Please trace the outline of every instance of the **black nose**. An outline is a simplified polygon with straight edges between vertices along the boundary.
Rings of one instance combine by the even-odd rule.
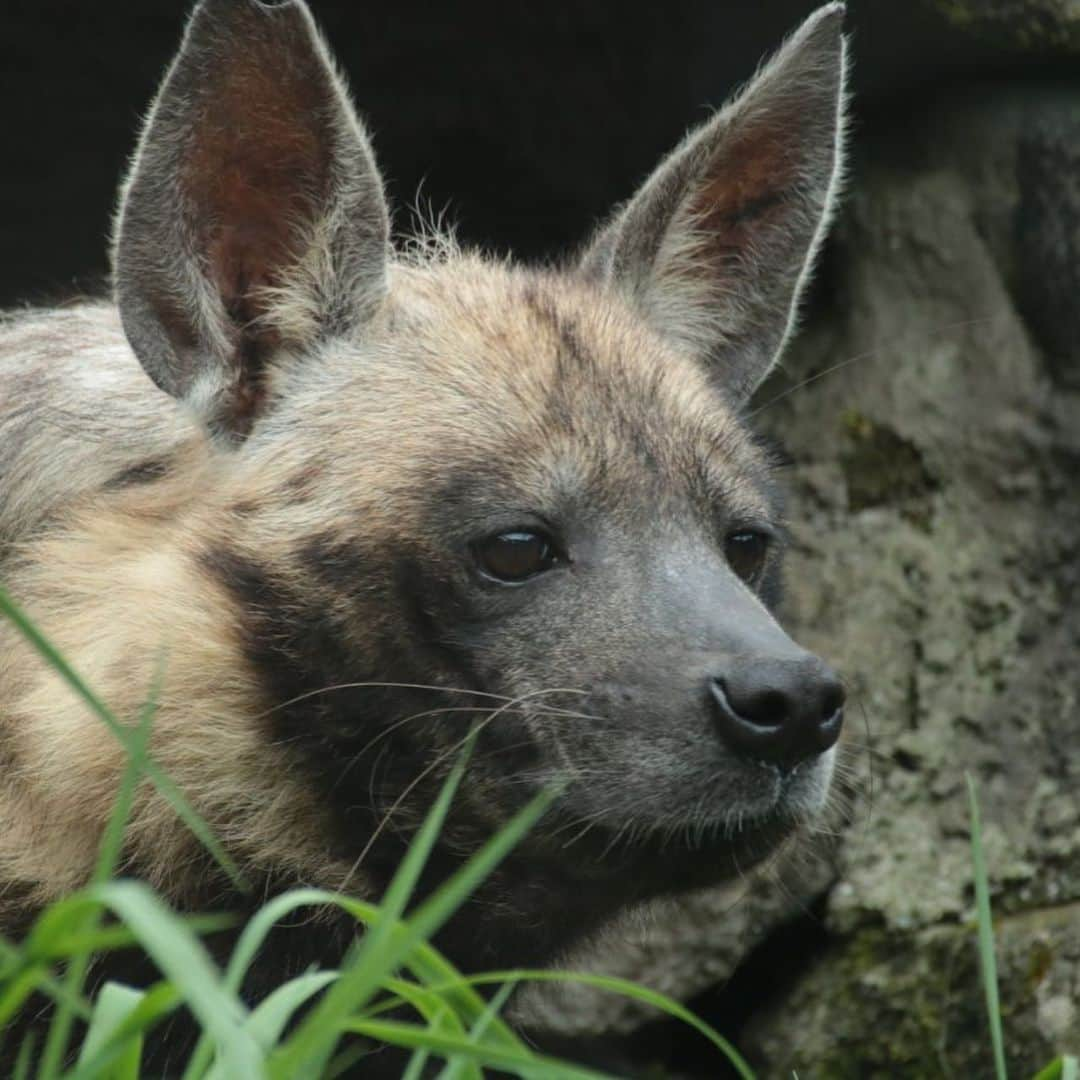
[[[829,667],[815,657],[807,655],[805,659],[748,661],[730,674],[710,679],[708,689],[716,724],[723,739],[736,752],[788,768],[825,751],[836,743],[841,730],[845,695],[839,679]]]

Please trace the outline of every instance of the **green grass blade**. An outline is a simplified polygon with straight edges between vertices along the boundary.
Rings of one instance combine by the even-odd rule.
[[[404,965],[429,988],[434,988],[465,1022],[474,1023],[487,1012],[488,1003],[455,967],[433,947],[423,940],[418,940],[405,956]],[[521,1046],[520,1039],[499,1016],[490,1019],[487,1039],[511,1047]],[[350,911],[358,921],[372,926],[381,916],[379,909],[364,902],[341,898],[339,902],[344,909]],[[392,931],[401,941],[409,931],[405,923],[398,923]]]
[[[247,1024],[247,1029],[264,1051],[269,1052],[276,1045],[293,1014],[316,994],[322,991],[340,976],[337,971],[318,971],[299,976],[278,987],[253,1010]],[[220,1063],[206,1073],[206,1080],[228,1080],[228,1074]]]
[[[422,1080],[424,1069],[428,1061],[430,1056],[428,1051],[423,1049],[417,1049],[410,1057],[408,1064],[402,1075],[401,1080]]]
[[[468,1033],[468,1040],[474,1044],[481,1044],[486,1033],[494,1020],[502,1010],[514,989],[516,984],[511,982],[503,985],[492,998],[484,1012],[474,1023]],[[449,1062],[435,1080],[469,1080],[479,1073],[479,1067],[461,1058],[456,1058]],[[484,1080],[481,1073],[476,1080]]]
[[[545,813],[560,792],[550,787],[540,793],[515,815],[409,917],[408,924],[415,940],[429,940],[467,899]]]
[[[1003,1033],[1001,1020],[992,917],[990,903],[988,878],[982,842],[981,821],[975,782],[970,773],[965,773],[968,793],[971,824],[971,845],[978,926],[979,956],[997,1080],[1007,1080]]]
[[[395,965],[420,945],[427,942],[494,868],[520,841],[547,809],[559,793],[549,789],[539,794],[519,812],[414,912],[405,924],[405,932],[394,945],[392,955]],[[481,1015],[486,1004],[481,1005]]]
[[[276,1045],[293,1014],[312,997],[333,983],[340,975],[335,971],[318,971],[299,976],[278,987],[255,1008],[247,1024],[248,1030],[264,1050],[269,1051]]]
[[[293,889],[267,902],[252,916],[238,937],[224,975],[224,987],[235,993],[239,993],[245,976],[258,951],[276,924],[301,907],[334,906],[340,898],[336,894],[316,889]],[[205,1074],[212,1057],[213,1045],[208,1034],[204,1032],[200,1037],[181,1080],[197,1080]]]
[[[20,1046],[13,1073],[13,1080],[30,1080],[33,1061],[33,1057],[36,1044],[36,1038],[34,1032],[29,1032],[24,1038]]]
[[[1080,1080],[1080,1059],[1072,1055],[1063,1055],[1055,1059],[1033,1076],[1033,1080]]]
[[[165,675],[165,657],[163,652],[158,661],[149,693],[131,737],[126,767],[121,779],[112,813],[101,842],[93,881],[98,882],[107,881],[112,877],[119,863],[124,832],[129,822],[137,786],[144,773],[150,736]]]
[[[392,943],[392,928],[401,917],[445,821],[451,803],[463,776],[475,737],[474,732],[466,742],[421,828],[411,842],[407,854],[395,874],[380,906],[382,917],[365,935],[349,962],[347,971],[328,994],[302,1023],[296,1033],[271,1063],[274,1077],[317,1076],[324,1070],[333,1053],[342,1021],[360,1007],[376,993],[382,980],[397,968],[404,948],[395,949]]]
[[[106,1074],[112,1080],[132,1078],[138,1080],[145,1036],[163,1019],[178,1008],[181,1000],[174,987],[168,982],[158,982],[146,991],[135,991],[138,998],[103,1036],[93,1054],[86,1054],[85,1047],[74,1070],[65,1075],[65,1080],[96,1080]],[[106,989],[120,985],[107,983]]]
[[[84,1037],[77,1062],[78,1066],[85,1066],[103,1051],[117,1031],[145,997],[147,993],[116,983],[107,983],[100,991],[95,1002],[92,1016]],[[124,1052],[129,1055],[133,1049],[136,1055],[136,1069],[141,1055],[141,1039],[132,1038]],[[88,1076],[90,1071],[80,1072],[80,1077]]]
[[[136,788],[145,765],[146,750],[164,672],[163,659],[156,669],[151,690],[130,740],[131,745],[113,809],[101,842],[92,880],[97,883],[106,881],[111,877],[118,863],[123,835],[129,820]],[[74,1015],[66,999],[60,1003],[50,1026],[42,1058],[40,1074],[46,1080],[50,1080],[60,1072],[69,1042]],[[92,954],[89,948],[73,949],[68,955],[64,984],[71,996],[81,993]],[[100,910],[93,906],[85,916],[85,929],[91,933],[100,925]]]
[[[422,826],[410,843],[405,857],[396,872],[379,906],[386,916],[387,924],[401,918],[413,893],[449,812],[450,806],[463,778],[475,741],[475,732],[465,741],[461,752]],[[381,935],[377,929],[370,939],[373,950]],[[363,957],[362,950],[357,961]]]
[[[62,945],[74,935],[83,934],[87,913],[101,908],[84,892],[78,892],[54,902],[41,913],[32,926],[23,944],[23,952],[27,960],[41,962],[63,957]]]
[[[0,980],[8,978],[23,966],[23,954],[21,948],[12,944],[0,934]]]
[[[29,643],[101,720],[130,756],[136,752],[133,733],[116,719],[104,703],[98,698],[5,591],[0,588],[0,614],[6,617]],[[221,845],[206,822],[190,805],[181,792],[151,756],[146,756],[143,763],[143,771],[177,814],[238,888],[247,891],[248,887],[238,868]]]
[[[479,1042],[491,1026],[495,1019],[501,1012],[517,985],[516,980],[504,983],[492,998],[484,1012],[476,1021],[470,1030],[469,1036],[472,1041]]]
[[[21,951],[14,948],[0,937],[0,957],[5,965],[0,975],[0,1001],[7,989],[29,963]],[[40,962],[34,965],[38,973],[37,989],[57,1001],[69,996],[61,982],[54,977],[49,969]],[[89,1004],[80,997],[70,999],[72,1008],[81,1019],[88,1019],[91,1012]],[[6,1022],[2,1008],[0,1008],[0,1044],[2,1044],[3,1030]]]
[[[371,1046],[355,1043],[335,1055],[321,1080],[336,1080],[347,1073],[351,1073],[357,1064],[373,1052]],[[409,1067],[418,1055],[422,1056],[425,1062],[427,1057],[426,1052],[418,1051],[410,1058]]]
[[[0,995],[0,1030],[7,1025],[38,986],[42,976],[46,970],[43,965],[33,965],[18,973],[3,986]]]
[[[224,984],[234,991],[239,991],[252,961],[276,924],[302,907],[322,907],[338,905],[342,897],[329,891],[311,888],[298,888],[279,895],[265,904],[254,914],[238,937],[225,972]]]
[[[462,984],[476,986],[512,982],[555,982],[572,983],[589,986],[642,1002],[681,1021],[698,1032],[721,1051],[744,1080],[754,1080],[753,1070],[732,1044],[713,1028],[680,1003],[662,994],[625,979],[595,974],[543,969],[510,969],[473,976],[460,977],[460,981],[447,984],[433,983],[428,987],[435,993],[449,993]]]
[[[439,995],[418,984],[402,979],[390,977],[383,984],[383,988],[393,994],[395,1001],[408,1004],[424,1019],[430,1023],[446,1024],[456,1035],[464,1037],[466,1030],[460,1019],[448,1007],[444,999]]]
[[[451,963],[426,942],[420,942],[412,949],[407,961],[410,971],[430,988],[439,993],[465,1021],[474,1024],[487,1014],[488,1002]],[[519,1038],[499,1015],[489,1017],[486,1032],[486,1041],[500,1043],[507,1046],[516,1046],[520,1044]]]
[[[467,1037],[465,1027],[443,997],[413,983],[398,979],[388,979],[383,987],[398,998],[407,1001],[422,1016],[428,1021],[429,1030],[459,1038]],[[484,1080],[478,1065],[455,1058],[456,1063],[464,1070],[462,1074],[467,1080]],[[420,1056],[426,1061],[428,1053],[419,1049],[410,1060],[409,1068],[420,1068],[412,1063]]]
[[[262,907],[244,928],[233,951],[225,976],[225,985],[234,991],[239,989],[251,961],[275,925],[298,909],[309,907],[331,906],[340,908],[366,927],[373,927],[387,921],[396,948],[402,944],[408,931],[406,923],[387,920],[385,913],[375,905],[324,890],[305,888],[292,890],[275,898]],[[459,972],[424,941],[418,941],[406,954],[404,963],[421,982],[446,984],[453,987],[442,995],[465,1022],[473,1022],[485,1012],[487,1001],[464,981]],[[204,1035],[184,1074],[184,1080],[197,1080],[204,1075],[212,1057],[212,1045]],[[351,1047],[338,1054],[328,1072],[331,1077],[351,1067],[368,1051]],[[510,1047],[519,1045],[518,1039],[499,1017],[491,1020],[490,1038],[497,1038]],[[391,1006],[405,1004],[404,1000],[398,1000]]]
[[[244,1027],[249,1013],[237,996],[226,989],[205,948],[177,916],[166,907],[149,888],[139,882],[116,881],[92,887],[86,894],[110,908],[136,933],[144,950],[174,986],[203,1028],[210,1033],[231,1076],[254,1080],[265,1075],[263,1056],[256,1042]]]
[[[391,922],[378,906],[336,893],[309,888],[292,890],[273,899],[257,912],[244,929],[230,959],[225,978],[226,985],[235,990],[239,988],[252,958],[275,924],[301,907],[337,906],[367,927],[373,927],[381,922],[390,922],[389,933],[395,937],[395,945],[401,945],[408,930],[403,921]],[[467,1022],[473,1022],[484,1013],[488,1002],[463,980],[459,972],[433,948],[423,941],[418,941],[407,955],[404,963],[423,983],[448,985],[454,988],[443,992],[449,998],[454,1009]],[[501,1030],[512,1045],[517,1039],[501,1020],[495,1018],[492,1023],[493,1029]]]
[[[121,924],[101,927],[91,931],[74,931],[66,936],[60,936],[50,942],[48,955],[42,958],[55,960],[64,958],[75,952],[86,950],[96,954],[130,948],[138,941],[135,935]],[[216,933],[233,928],[237,923],[237,917],[224,912],[206,915],[179,916],[184,925],[192,932],[200,936]]]
[[[444,1057],[462,1056],[474,1061],[478,1066],[504,1069],[522,1076],[538,1077],[546,1076],[556,1080],[615,1080],[611,1075],[527,1052],[498,1046],[478,1045],[465,1038],[450,1036],[414,1025],[395,1021],[355,1018],[346,1023],[347,1030],[386,1043],[412,1049],[423,1049]]]

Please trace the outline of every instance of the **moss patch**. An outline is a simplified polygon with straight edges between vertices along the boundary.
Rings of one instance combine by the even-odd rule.
[[[926,467],[919,450],[889,427],[874,422],[856,410],[848,410],[841,419],[850,448],[840,458],[846,482],[849,508],[855,512],[874,506],[902,504],[921,499],[937,488],[937,483]]]

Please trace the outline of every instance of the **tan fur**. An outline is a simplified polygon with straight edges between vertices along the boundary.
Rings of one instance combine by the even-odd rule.
[[[614,377],[655,387],[656,425],[696,429],[701,440],[724,446],[722,411],[697,367],[669,349],[618,303],[598,303],[594,290],[559,277],[516,270],[452,251],[429,263],[403,263],[394,268],[392,296],[362,355],[327,357],[334,378],[317,389],[333,398],[352,373],[378,385],[378,409],[350,418],[313,407],[296,446],[254,442],[242,457],[193,437],[167,479],[106,494],[97,486],[71,494],[67,514],[33,542],[11,570],[6,586],[89,685],[125,723],[135,722],[163,656],[165,677],[154,722],[152,753],[243,864],[277,867],[300,879],[334,888],[350,875],[351,865],[328,860],[318,824],[322,810],[286,755],[263,739],[257,721],[275,702],[264,702],[248,676],[235,635],[235,612],[220,586],[199,569],[197,555],[225,537],[250,545],[287,580],[295,541],[334,521],[389,538],[409,532],[417,503],[412,494],[432,467],[432,428],[442,430],[441,449],[454,454],[454,439],[472,454],[505,454],[498,416],[539,407],[559,350],[552,323],[536,313],[545,306],[576,322],[590,350]],[[7,625],[0,629],[0,741],[7,764],[0,799],[0,881],[33,884],[35,901],[56,897],[87,879],[126,758],[102,724]],[[130,830],[131,850],[155,885],[183,898],[192,841],[167,805],[145,785]],[[289,504],[281,498],[285,482],[320,463],[320,501]],[[597,415],[597,456],[619,460],[618,435]],[[388,322],[404,320],[413,331],[411,350],[390,355]],[[117,329],[102,357],[114,368],[136,370]],[[237,502],[260,506],[258,536],[249,538]],[[351,443],[320,459],[342,430],[355,433]],[[142,393],[156,402],[156,389],[143,377]],[[729,452],[742,446],[732,427]],[[545,421],[537,415],[538,448]]]

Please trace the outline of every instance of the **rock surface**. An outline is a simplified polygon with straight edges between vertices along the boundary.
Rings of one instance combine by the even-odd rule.
[[[824,943],[801,968],[775,970],[747,1028],[731,1033],[765,1076],[991,1075],[992,1059],[976,962],[965,771],[978,782],[998,933],[1007,1049],[1013,1069],[1032,1071],[1063,1050],[1080,1051],[1080,569],[1080,404],[1077,261],[1080,186],[1058,164],[1075,156],[1080,90],[975,90],[864,146],[848,204],[828,257],[812,315],[779,374],[759,394],[757,421],[791,454],[793,549],[789,565],[788,623],[804,643],[840,664],[853,690],[846,759],[857,796],[841,844],[811,874],[795,874],[782,890],[767,880],[733,907],[730,893],[699,896],[605,947],[593,966],[628,974],[685,999],[726,975],[809,897],[824,893]],[[579,993],[547,1006],[549,1024],[573,1032],[627,1029],[641,1020],[638,1009]]]

